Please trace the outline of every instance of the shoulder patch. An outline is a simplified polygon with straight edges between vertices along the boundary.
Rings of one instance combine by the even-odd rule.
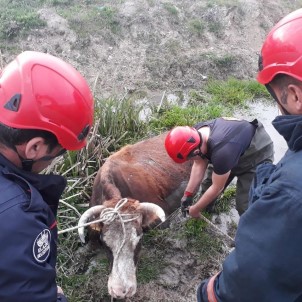
[[[43,231],[39,233],[34,242],[33,247],[33,255],[37,262],[42,263],[46,261],[50,253],[50,249],[51,235],[50,231],[48,229],[44,229]]]

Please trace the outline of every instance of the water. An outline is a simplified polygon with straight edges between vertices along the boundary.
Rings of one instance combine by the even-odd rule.
[[[274,144],[275,154],[274,163],[277,163],[283,156],[287,149],[287,145],[284,139],[275,129],[271,123],[275,117],[281,114],[276,104],[272,102],[264,101],[255,101],[257,102],[252,102],[248,104],[248,109],[243,112],[239,112],[235,113],[235,117],[245,119],[251,121],[256,118],[263,124],[266,130],[270,136]]]

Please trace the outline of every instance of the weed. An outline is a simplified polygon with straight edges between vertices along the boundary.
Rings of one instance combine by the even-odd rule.
[[[87,37],[88,34],[95,33],[104,34],[104,29],[107,34],[106,38],[108,38],[108,33],[118,34],[120,30],[119,23],[116,18],[117,10],[110,6],[86,6],[84,11],[82,6],[78,4],[78,5],[69,6],[67,7],[61,6],[57,11],[61,16],[68,20],[70,27],[81,37]],[[85,24],[85,26],[82,25]]]
[[[0,39],[4,40],[5,39],[12,39],[18,36],[23,36],[27,35],[30,30],[43,27],[47,24],[42,20],[40,19],[38,14],[27,4],[22,2],[10,1],[11,2],[4,5],[0,11]]]
[[[237,62],[237,57],[233,55],[226,55],[222,57],[214,57],[213,59],[213,63],[216,67],[220,69],[224,69],[227,70],[232,68]]]
[[[224,192],[217,200],[214,205],[214,207],[213,209],[215,213],[228,213],[231,209],[233,205],[232,206],[232,201],[233,201],[236,194],[236,187],[234,186],[229,186]]]
[[[210,80],[207,84],[205,88],[206,92],[212,95],[213,101],[217,102],[221,104],[226,104],[236,106],[243,106],[247,100],[252,99],[255,95],[253,90],[249,88],[248,82],[241,81],[233,78],[230,78],[226,81]],[[253,89],[256,86],[252,85]]]
[[[199,36],[202,34],[205,28],[205,23],[198,19],[192,19],[194,20],[190,20],[189,23],[188,22],[190,32]]]
[[[109,98],[109,99],[97,100],[96,119],[99,119],[98,132],[101,136],[106,137],[111,139],[111,145],[108,150],[109,152],[114,151],[120,148],[124,144],[133,142],[143,137],[146,132],[147,128],[145,123],[140,119],[140,115],[144,108],[143,104],[138,106],[133,99],[129,98],[124,98],[120,99]]]
[[[221,38],[222,37],[223,27],[222,23],[218,21],[212,21],[208,23],[208,28],[210,32],[214,33],[217,38]]]
[[[191,219],[186,222],[184,226],[183,231],[180,231],[180,235],[181,234],[187,238],[187,249],[193,251],[198,254],[200,259],[204,260],[217,254],[221,252],[221,242],[216,238],[210,235],[207,231],[207,224],[203,220]],[[206,215],[206,213],[203,214]]]
[[[178,10],[172,3],[166,2],[167,3],[163,3],[163,5],[164,9],[168,11],[171,15],[177,16],[178,14]]]

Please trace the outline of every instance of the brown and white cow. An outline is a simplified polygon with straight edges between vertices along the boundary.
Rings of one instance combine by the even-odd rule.
[[[140,244],[144,229],[154,226],[154,224],[165,220],[165,215],[169,215],[180,206],[180,201],[189,178],[192,163],[177,164],[172,161],[167,154],[164,147],[165,133],[152,138],[141,141],[135,144],[126,146],[109,157],[98,172],[94,182],[92,195],[89,208],[80,219],[78,225],[82,226],[95,219],[101,219],[99,223],[91,225],[90,232],[94,231],[99,233],[98,237],[109,251],[111,266],[111,271],[108,282],[108,291],[112,297],[120,299],[133,296],[137,289],[136,274],[136,265],[140,248]],[[84,242],[84,227],[80,227],[79,232],[80,238]]]

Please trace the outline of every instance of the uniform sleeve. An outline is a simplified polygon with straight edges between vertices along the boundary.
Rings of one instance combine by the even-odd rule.
[[[0,301],[11,302],[18,302],[22,301],[35,302],[41,302],[45,301],[49,302],[62,301],[66,301],[65,297],[57,296],[56,273],[55,269],[56,257],[56,239],[49,227],[47,221],[47,215],[42,210],[35,212],[28,212],[23,209],[24,204],[17,204],[0,212],[1,229],[0,236],[1,247],[0,252],[0,276]]]
[[[67,301],[66,297],[62,294],[58,294],[57,298],[57,302],[67,302]]]
[[[242,301],[249,302],[261,301],[265,302],[278,301],[296,301],[302,295],[302,244],[301,220],[302,222],[301,181],[298,170],[290,169],[274,171],[268,182],[258,191],[256,200],[241,217],[237,230],[235,248],[223,263],[223,270],[215,279],[213,286],[217,302],[238,302]],[[263,185],[262,181],[258,182]]]

